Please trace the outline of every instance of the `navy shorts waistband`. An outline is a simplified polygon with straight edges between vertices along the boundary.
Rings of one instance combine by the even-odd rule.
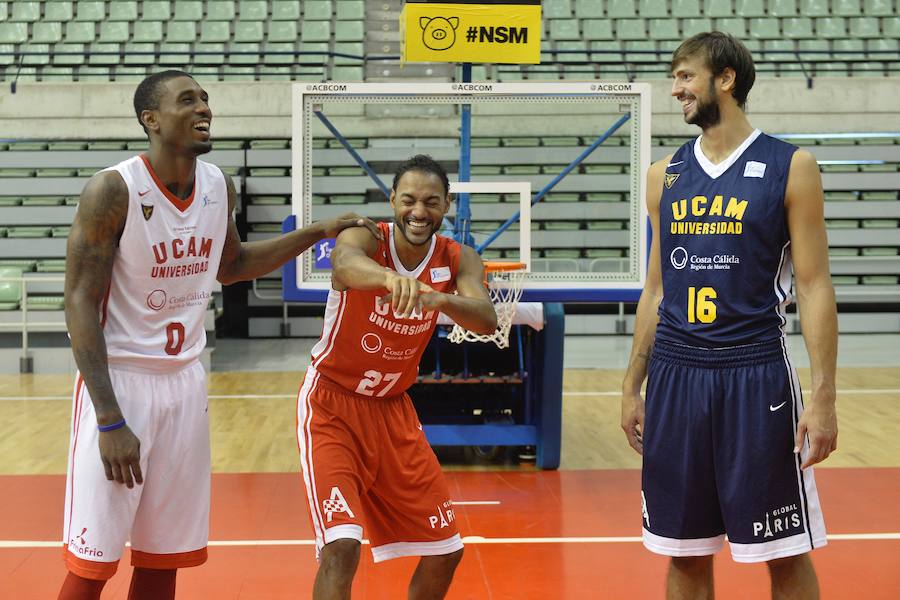
[[[769,341],[739,346],[716,348],[697,347],[660,340],[656,340],[652,352],[651,359],[679,366],[688,366],[713,369],[743,367],[783,360],[785,356],[781,338]]]

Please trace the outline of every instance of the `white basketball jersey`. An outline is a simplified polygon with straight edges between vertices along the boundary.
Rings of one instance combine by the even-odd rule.
[[[158,179],[144,156],[136,156],[108,169],[120,172],[129,190],[129,201],[126,221],[114,261],[110,287],[101,316],[110,365],[152,372],[163,372],[181,369],[196,360],[206,345],[204,319],[219,267],[227,226],[228,197],[224,176],[216,166],[197,160],[193,194],[184,201],[172,195]]]

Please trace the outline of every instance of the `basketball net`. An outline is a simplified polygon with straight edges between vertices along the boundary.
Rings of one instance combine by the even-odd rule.
[[[455,323],[447,339],[454,343],[461,343],[466,341],[489,342],[494,342],[498,348],[503,349],[509,347],[509,335],[513,319],[516,313],[518,303],[522,295],[524,282],[526,278],[525,264],[516,262],[490,261],[485,261],[485,269],[486,285],[495,308],[497,319],[497,329],[491,334],[480,334],[469,330]]]

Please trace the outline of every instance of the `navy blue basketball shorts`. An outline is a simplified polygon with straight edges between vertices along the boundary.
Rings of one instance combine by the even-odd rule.
[[[796,555],[826,544],[826,533],[812,469],[799,468],[808,453],[808,439],[798,455],[793,452],[795,434],[803,406],[797,374],[789,360],[783,340],[721,349],[696,348],[657,340],[649,366],[643,433],[642,501],[644,545],[653,552],[676,557],[709,555],[720,551],[727,533],[733,557],[737,562],[758,562]]]

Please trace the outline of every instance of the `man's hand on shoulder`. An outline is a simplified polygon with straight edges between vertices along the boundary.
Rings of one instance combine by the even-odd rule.
[[[377,240],[383,240],[383,236],[377,224],[370,219],[361,216],[354,213],[347,213],[338,217],[320,222],[325,238],[335,238],[343,231],[348,228],[355,227],[365,227]]]

